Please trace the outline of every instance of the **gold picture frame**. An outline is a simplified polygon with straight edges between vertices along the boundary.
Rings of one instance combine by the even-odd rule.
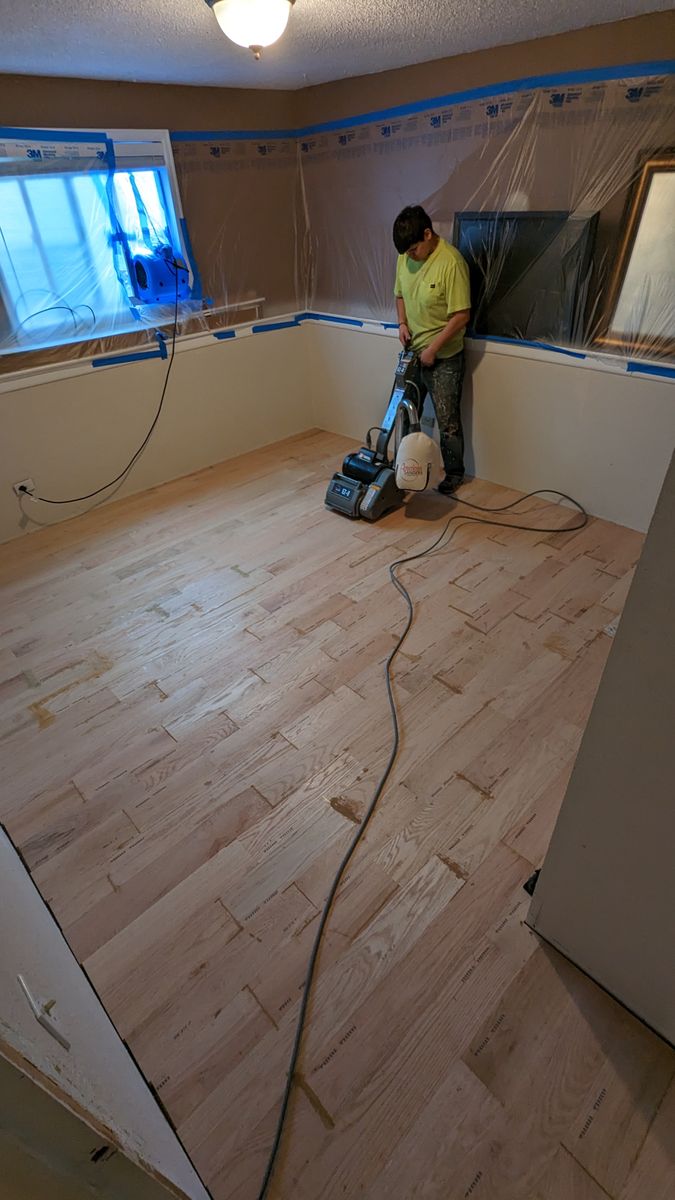
[[[672,186],[675,189],[675,153],[670,150],[651,157],[645,161],[628,202],[627,216],[613,271],[604,312],[603,333],[595,338],[597,343],[616,349],[633,350],[643,352],[656,351],[659,355],[675,353],[675,338],[668,333],[661,336],[652,331],[648,334],[643,330],[626,332],[616,328],[617,313],[621,306],[625,307],[624,286],[640,272],[633,260],[643,221],[648,218],[653,181],[660,175],[673,175]],[[675,247],[675,195],[674,191],[670,236]],[[664,231],[664,252],[668,250],[668,227]],[[671,302],[675,310],[675,294]]]

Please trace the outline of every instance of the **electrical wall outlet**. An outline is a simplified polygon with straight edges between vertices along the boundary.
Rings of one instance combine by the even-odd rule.
[[[13,484],[13,491],[19,498],[27,494],[32,495],[35,491],[35,482],[29,478]]]

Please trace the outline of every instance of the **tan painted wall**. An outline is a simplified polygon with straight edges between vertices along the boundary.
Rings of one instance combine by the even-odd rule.
[[[675,43],[675,13],[662,12],[526,42],[514,44],[294,91],[194,87],[0,74],[0,109],[3,124],[20,126],[81,127],[86,113],[87,126],[166,128],[173,130],[291,128],[423,99],[453,91],[535,74],[658,59],[667,56]]]
[[[91,1155],[109,1144],[100,1132],[95,1131],[11,1061],[3,1056],[0,1043],[0,1161],[2,1165],[2,1200],[121,1200],[175,1200],[175,1193],[151,1177],[117,1150],[111,1154],[111,1148],[94,1162]]]
[[[308,88],[295,93],[296,125],[315,123],[416,101],[447,93],[527,76],[666,58],[675,44],[675,14],[664,12],[588,28],[560,35],[500,47]]]
[[[194,87],[175,85],[141,84],[96,80],[0,74],[0,111],[3,124],[27,127],[72,128],[160,128],[174,130],[284,128],[294,120],[293,93],[242,89]]]

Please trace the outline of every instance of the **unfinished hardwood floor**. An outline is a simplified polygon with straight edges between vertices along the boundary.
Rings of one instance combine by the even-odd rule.
[[[387,563],[432,542],[455,505],[429,493],[375,526],[350,522],[322,508],[326,482],[349,442],[315,431],[0,548],[3,591],[0,692],[3,740],[3,820],[125,1039],[162,1098],[215,1200],[256,1200],[270,1146],[311,942],[324,896],[388,755],[391,735],[382,664],[404,620],[404,603],[388,581]],[[628,530],[594,519],[582,533],[536,534],[460,524],[448,549],[404,568],[417,608],[414,626],[394,671],[403,737],[398,765],[338,896],[325,941],[289,1124],[271,1194],[274,1200],[413,1200],[664,1200],[674,1194],[673,1121],[675,1054],[527,929],[525,880],[541,864],[607,654],[643,539]],[[566,526],[570,510],[532,499],[521,507],[529,523]],[[481,504],[506,503],[517,494],[474,480],[461,493]]]

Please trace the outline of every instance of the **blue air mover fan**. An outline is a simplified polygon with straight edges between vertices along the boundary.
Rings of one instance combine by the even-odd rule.
[[[141,304],[175,303],[176,299],[181,300],[189,299],[190,295],[189,273],[184,261],[175,254],[171,246],[165,245],[156,249],[143,251],[133,256],[131,266],[131,281],[134,294]]]

